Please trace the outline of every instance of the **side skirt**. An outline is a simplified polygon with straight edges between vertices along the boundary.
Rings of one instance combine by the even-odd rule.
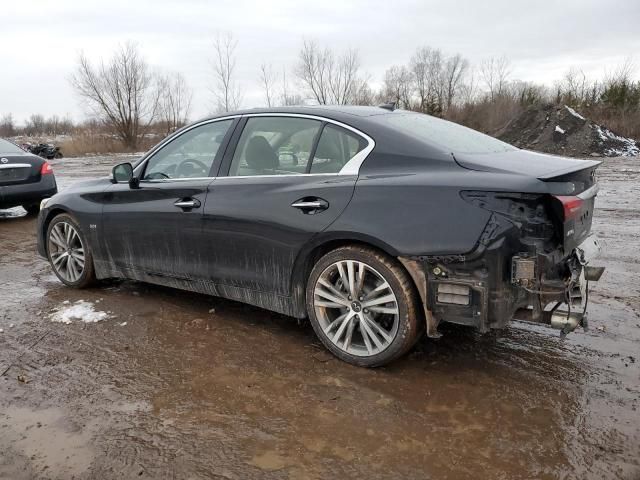
[[[95,261],[96,276],[100,279],[113,278],[122,278],[194,292],[223,298],[236,301],[297,318],[303,318],[292,297],[287,297],[234,286],[217,284],[204,280],[173,277],[168,275],[147,273],[133,268],[115,268],[111,263]]]

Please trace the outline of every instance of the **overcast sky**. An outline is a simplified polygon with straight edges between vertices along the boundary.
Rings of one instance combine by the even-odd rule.
[[[237,75],[245,93],[243,107],[263,106],[265,102],[257,82],[260,63],[272,63],[275,68],[292,70],[303,39],[308,38],[335,49],[355,48],[359,51],[364,72],[369,74],[373,83],[379,83],[387,66],[408,62],[416,47],[426,45],[442,49],[446,53],[460,53],[476,65],[485,57],[505,55],[511,60],[512,78],[552,84],[571,66],[581,68],[588,76],[601,77],[635,53],[640,63],[640,0],[620,0],[509,1],[503,0],[466,1],[388,0],[384,1],[314,0],[222,1],[192,0],[176,1],[154,0],[3,0],[0,9],[0,115],[10,112],[21,122],[32,113],[70,115],[77,121],[87,114],[67,81],[81,50],[94,60],[109,56],[118,43],[134,40],[152,66],[182,72],[194,92],[193,118],[209,114],[214,104],[208,86],[212,81],[212,41],[216,31],[231,31],[237,39]]]

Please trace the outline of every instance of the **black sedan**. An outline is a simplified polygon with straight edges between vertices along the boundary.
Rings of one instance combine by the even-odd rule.
[[[251,110],[207,119],[185,127],[152,149],[134,166],[125,162],[113,168],[112,177],[85,182],[58,194],[45,203],[39,217],[39,253],[48,259],[62,283],[80,288],[107,277],[129,278],[237,300],[298,318],[308,317],[321,342],[339,358],[363,366],[383,365],[409,351],[423,332],[437,339],[439,322],[452,322],[475,327],[481,332],[504,327],[521,308],[531,320],[549,324],[566,333],[586,323],[586,282],[598,279],[603,270],[589,263],[600,247],[590,232],[596,189],[594,172],[599,162],[567,159],[523,151],[488,136],[444,120],[388,107],[318,107]]]
[[[29,214],[38,214],[41,200],[52,196],[57,193],[56,181],[50,164],[42,158],[27,152],[7,140],[0,139],[0,209],[6,209],[18,206],[22,206]]]

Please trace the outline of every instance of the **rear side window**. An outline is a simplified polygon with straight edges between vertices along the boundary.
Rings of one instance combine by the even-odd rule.
[[[310,173],[338,173],[350,159],[366,147],[366,142],[360,137],[342,128],[333,125],[327,124],[323,130],[320,138],[311,164]]]
[[[426,114],[394,112],[394,113],[378,116],[379,120],[410,136],[442,148],[449,152],[457,153],[495,153],[516,150],[513,146],[477,131],[458,124],[433,117]]]
[[[307,167],[314,143],[322,125],[320,121],[311,119],[292,117],[254,117],[248,119],[237,145],[228,176],[286,175],[306,173]]]
[[[0,154],[24,154],[25,152],[24,150],[10,142],[3,139],[0,139]]]

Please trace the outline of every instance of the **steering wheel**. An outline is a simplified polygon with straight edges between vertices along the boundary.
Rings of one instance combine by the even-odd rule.
[[[209,168],[206,164],[198,160],[192,159],[187,159],[180,163],[176,169],[176,176],[177,178],[194,176],[192,174],[196,169],[195,167],[199,168],[203,174],[198,176],[208,176]],[[190,171],[187,172],[182,170],[190,165]]]
[[[171,178],[170,176],[163,172],[154,172],[150,174],[145,176],[146,181],[147,180],[153,180],[165,178],[167,179]]]

